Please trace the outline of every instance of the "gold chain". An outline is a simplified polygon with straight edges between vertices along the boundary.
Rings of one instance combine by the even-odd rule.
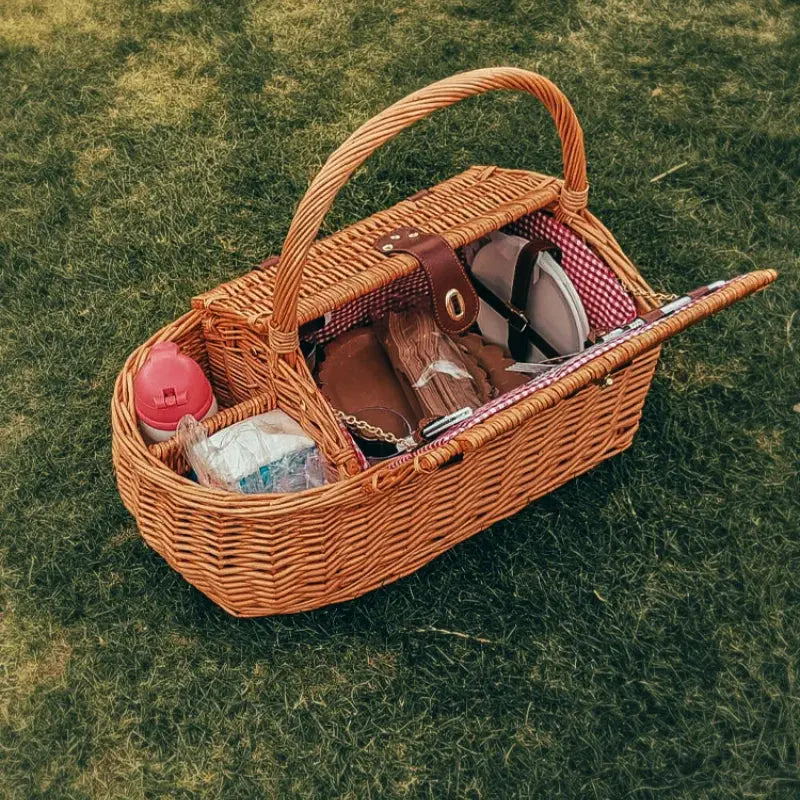
[[[355,429],[361,433],[369,435],[364,438],[369,438],[389,443],[398,447],[405,444],[405,440],[399,438],[393,434],[359,419],[352,415],[348,415],[341,411],[335,410],[337,417],[349,427]]]

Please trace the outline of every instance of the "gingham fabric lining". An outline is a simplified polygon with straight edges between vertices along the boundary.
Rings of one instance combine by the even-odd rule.
[[[309,339],[321,344],[329,341],[344,333],[357,325],[371,322],[381,318],[390,310],[397,311],[402,310],[419,297],[430,293],[425,273],[421,268],[412,273],[372,292],[356,299],[327,315],[325,325],[313,334]]]
[[[530,239],[544,238],[556,244],[562,251],[562,267],[574,285],[583,303],[590,326],[596,330],[608,330],[625,324],[635,318],[636,310],[633,300],[625,292],[616,276],[588,246],[572,230],[558,222],[546,212],[538,211],[506,226],[502,231]],[[326,315],[325,325],[308,338],[319,343],[330,341],[356,325],[372,322],[384,316],[388,310],[403,310],[414,300],[430,292],[423,270],[419,269],[409,275],[356,299]],[[464,263],[463,247],[458,254]]]
[[[530,239],[543,238],[557,245],[562,251],[562,267],[573,284],[584,306],[590,327],[595,330],[609,330],[632,321],[636,316],[636,307],[631,297],[625,292],[616,276],[577,234],[545,212],[536,212],[520,219],[503,228],[503,232]]]
[[[422,453],[445,444],[461,433],[486,420],[492,416],[577,370],[584,365],[632,338],[661,324],[671,317],[664,317],[649,324],[621,335],[607,343],[596,345],[562,365],[551,370],[512,391],[505,394],[483,406],[467,420],[450,429],[437,439],[412,452],[401,455],[391,461],[391,468],[402,465]],[[709,295],[691,301],[680,310],[684,311],[702,299],[706,299]],[[732,281],[725,281],[716,291],[728,285]]]

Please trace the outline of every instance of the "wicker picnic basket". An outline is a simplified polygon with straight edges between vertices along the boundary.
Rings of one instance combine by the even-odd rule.
[[[398,226],[411,225],[441,236],[460,256],[462,247],[500,228],[524,235],[545,232],[563,249],[566,270],[580,291],[594,328],[610,328],[656,307],[664,299],[650,288],[605,227],[587,209],[588,189],[582,131],[568,100],[549,80],[519,68],[494,68],[456,75],[409,95],[364,124],[326,162],[298,206],[279,257],[193,300],[191,311],[165,327],[131,354],[117,379],[112,402],[113,457],[120,494],[145,539],[179,574],[231,614],[249,617],[301,611],[353,598],[411,573],[447,549],[630,446],[664,339],[773,281],[776,273],[766,270],[738,277],[665,319],[592,350],[495,401],[433,443],[409,454],[369,468],[318,388],[299,350],[299,326],[321,319],[311,336],[323,343],[407,297],[427,291],[418,261],[411,255],[380,253],[374,242]],[[175,440],[147,447],[138,430],[133,398],[133,379],[155,342],[171,340],[200,363],[212,382],[222,410],[204,423],[210,432],[277,406],[299,421],[334,467],[339,479],[319,488],[288,495],[242,495],[202,487],[185,477],[187,467]],[[540,100],[550,112],[562,141],[564,181],[529,171],[476,167],[320,241],[318,230],[339,189],[374,150],[414,122],[457,101],[494,89],[525,91]]]

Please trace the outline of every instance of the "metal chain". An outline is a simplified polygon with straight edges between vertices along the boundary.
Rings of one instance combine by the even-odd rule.
[[[337,417],[349,427],[368,435],[364,438],[369,438],[389,443],[398,447],[405,444],[405,439],[399,438],[393,434],[357,418],[355,416],[346,414],[339,410],[335,410]]]

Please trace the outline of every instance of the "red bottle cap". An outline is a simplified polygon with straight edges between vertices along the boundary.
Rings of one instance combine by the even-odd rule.
[[[181,353],[177,344],[173,342],[162,342],[153,346],[148,359],[134,378],[134,394],[136,411],[141,421],[154,428],[161,430],[175,430],[183,416],[190,414],[200,421],[209,410],[214,400],[212,387],[200,366],[191,358]]]

